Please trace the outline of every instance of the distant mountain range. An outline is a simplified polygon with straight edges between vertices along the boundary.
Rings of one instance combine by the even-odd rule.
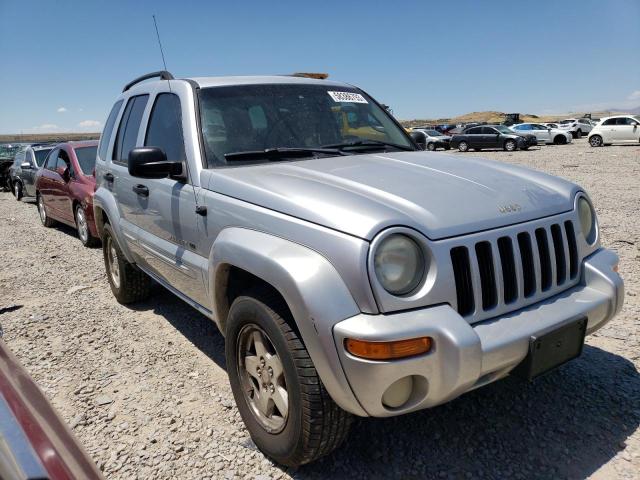
[[[636,114],[640,115],[640,106],[638,106],[638,107],[630,109],[612,108],[611,111],[614,112],[621,112],[628,113],[636,115]]]

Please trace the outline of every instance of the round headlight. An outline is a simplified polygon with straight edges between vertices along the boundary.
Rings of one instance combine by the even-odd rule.
[[[578,212],[581,229],[585,239],[589,245],[592,245],[595,241],[597,233],[596,221],[596,217],[591,205],[584,197],[580,197],[578,201]]]
[[[425,261],[421,248],[408,236],[401,234],[392,234],[381,242],[374,254],[374,268],[377,279],[388,292],[395,295],[401,295],[409,293],[419,285],[423,277],[425,268]]]

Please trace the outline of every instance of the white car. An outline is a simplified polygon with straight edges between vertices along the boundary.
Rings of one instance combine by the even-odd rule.
[[[592,147],[597,147],[614,143],[624,143],[631,142],[636,143],[640,142],[640,116],[624,115],[603,118],[598,125],[594,127],[588,137],[588,141]]]
[[[588,118],[569,118],[571,119],[566,119],[559,122],[559,128],[572,134],[574,138],[581,138],[584,134],[588,134],[592,130],[593,126]]]
[[[533,123],[523,123],[512,126],[511,129],[518,133],[531,134],[536,136],[538,143],[553,144],[559,145],[569,143],[572,141],[572,134],[564,130],[556,128],[552,128],[546,125]]]
[[[448,151],[451,148],[450,145],[451,136],[446,135],[434,129],[430,129],[417,127],[412,129],[412,131],[418,131],[423,133],[426,137],[425,148],[426,150],[433,151],[439,148],[443,148]]]

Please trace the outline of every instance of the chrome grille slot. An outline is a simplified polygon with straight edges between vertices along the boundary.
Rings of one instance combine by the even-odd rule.
[[[457,311],[471,322],[476,321],[524,307],[560,292],[577,283],[581,261],[574,229],[574,219],[565,220],[569,214],[565,214],[564,218],[540,221],[530,226],[513,226],[500,231],[474,234],[466,238],[451,239],[449,248],[456,288]]]
[[[542,228],[535,229],[535,235],[538,247],[538,254],[540,259],[541,271],[541,289],[543,292],[547,290],[551,287],[552,277],[552,267],[546,230]]]
[[[453,267],[457,294],[457,298],[458,312],[464,316],[473,313],[474,309],[474,295],[471,277],[471,272],[468,249],[465,247],[457,247],[452,249],[450,254]]]
[[[496,306],[497,300],[497,293],[493,259],[491,248],[491,244],[487,241],[476,243],[475,247],[479,270],[482,294],[482,308],[486,311]]]
[[[564,283],[566,279],[566,264],[564,248],[564,244],[560,227],[557,223],[551,226],[551,232],[555,254],[556,264],[556,284],[560,285]]]
[[[504,286],[504,302],[507,304],[513,303],[517,298],[518,289],[516,271],[514,261],[514,256],[512,242],[509,237],[502,237],[498,239],[498,247],[501,261]]]

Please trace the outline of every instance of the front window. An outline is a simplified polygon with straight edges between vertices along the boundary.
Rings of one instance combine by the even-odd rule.
[[[84,175],[92,175],[95,165],[97,153],[97,146],[89,146],[85,147],[79,147],[74,149],[79,165],[81,170]]]
[[[390,118],[389,114],[364,93],[352,87],[329,86],[310,84],[261,84],[206,88],[201,90],[199,100],[202,133],[207,161],[209,167],[231,164],[231,154],[245,152],[260,152],[271,149],[327,149],[327,153],[337,145],[354,144],[378,144],[389,148],[414,149],[406,133]],[[361,153],[362,149],[352,148],[334,154]]]

